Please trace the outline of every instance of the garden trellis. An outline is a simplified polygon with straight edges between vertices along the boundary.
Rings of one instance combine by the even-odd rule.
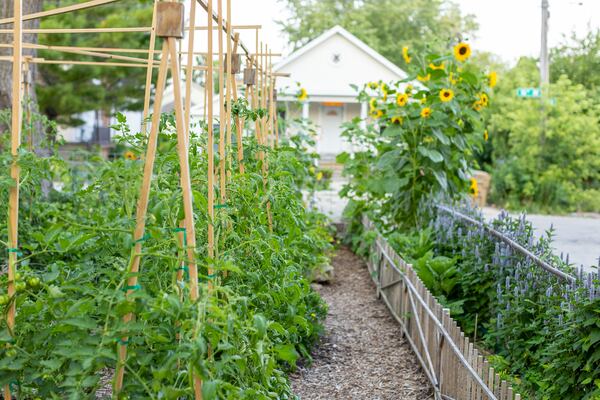
[[[8,241],[8,294],[12,299],[6,318],[9,331],[15,332],[16,296],[15,284],[20,252],[18,239],[20,170],[17,160],[22,138],[23,112],[23,101],[29,90],[29,80],[22,75],[29,70],[29,64],[52,64],[115,67],[146,68],[142,132],[147,133],[148,140],[144,162],[144,171],[137,206],[134,243],[129,264],[126,291],[127,297],[139,288],[138,279],[143,243],[146,239],[145,226],[157,146],[163,96],[168,74],[171,70],[175,100],[175,123],[180,171],[180,186],[183,198],[184,218],[179,229],[180,243],[186,252],[185,268],[189,273],[191,299],[195,300],[199,297],[192,187],[188,157],[190,136],[191,87],[194,70],[206,73],[205,118],[207,122],[208,184],[208,241],[207,246],[209,260],[219,256],[215,252],[214,209],[226,206],[227,197],[228,161],[227,146],[232,146],[232,125],[236,127],[236,153],[240,171],[244,172],[242,140],[243,117],[237,116],[233,125],[232,107],[226,106],[238,100],[237,86],[235,78],[239,66],[237,51],[241,48],[247,66],[244,76],[256,77],[244,81],[252,106],[269,110],[256,120],[255,126],[258,144],[276,146],[278,142],[278,134],[274,92],[276,75],[272,69],[273,57],[278,55],[258,40],[260,25],[231,25],[232,13],[231,0],[227,0],[227,18],[223,18],[223,0],[217,0],[217,11],[212,0],[192,0],[189,15],[189,25],[185,26],[185,9],[179,1],[155,1],[151,27],[56,29],[23,29],[23,21],[70,13],[123,1],[119,0],[93,0],[26,15],[22,15],[22,0],[13,0],[15,13],[13,18],[0,19],[0,25],[13,24],[11,29],[0,29],[1,33],[12,33],[13,43],[0,43],[0,47],[12,49],[12,56],[0,57],[0,62],[11,62],[13,66],[11,141],[12,162],[9,174],[15,183],[9,190]],[[150,35],[149,49],[53,46],[23,42],[23,33],[52,34],[145,33]],[[219,86],[227,90],[219,90],[219,204],[215,203],[215,179],[213,122],[215,115],[213,108],[213,58],[216,54],[218,58]],[[73,60],[56,60],[45,58],[23,56],[23,49],[45,50],[103,59],[107,61]],[[115,391],[119,392],[122,387],[127,357],[127,336],[118,342],[118,362],[116,369]],[[239,37],[239,30],[255,30],[256,52],[250,53]],[[195,33],[206,29],[208,35],[206,52],[195,52]],[[158,72],[150,129],[146,126],[150,111],[152,78],[154,67]],[[198,4],[206,11],[207,26],[197,26]],[[264,150],[260,150],[264,184],[267,185],[268,171]],[[189,36],[187,51],[178,50],[178,43],[187,31]],[[201,398],[201,380],[197,375],[194,380],[195,399]],[[218,53],[213,50],[213,30],[218,32]],[[196,55],[205,57],[205,65],[194,65]],[[11,389],[8,384],[4,389],[4,398],[11,399]],[[182,91],[181,74],[183,69],[185,76],[185,95]],[[157,39],[162,41],[162,50],[155,50]],[[133,320],[134,314],[125,315],[125,323]],[[266,204],[271,230],[270,202]],[[185,55],[186,65],[180,65],[180,59]],[[30,120],[30,112],[27,108],[26,120]],[[177,273],[180,279],[183,275],[183,268]],[[208,274],[213,276],[214,272],[209,266]]]

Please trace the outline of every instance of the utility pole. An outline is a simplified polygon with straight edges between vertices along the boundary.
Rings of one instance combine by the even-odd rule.
[[[549,0],[542,0],[542,13],[541,36],[541,43],[540,66],[540,83],[542,87],[549,83],[549,68],[548,45],[548,22],[550,17],[549,6]]]

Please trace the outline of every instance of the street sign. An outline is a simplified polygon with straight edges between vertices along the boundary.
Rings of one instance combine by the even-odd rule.
[[[541,89],[537,88],[518,88],[517,91],[517,95],[518,97],[531,98],[540,98],[541,96]]]

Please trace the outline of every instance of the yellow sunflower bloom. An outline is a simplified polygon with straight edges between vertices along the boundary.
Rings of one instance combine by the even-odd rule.
[[[489,102],[489,98],[487,94],[485,93],[480,93],[479,96],[479,100],[481,103],[483,107],[484,107],[488,106]]]
[[[412,59],[408,53],[408,47],[406,46],[405,45],[402,49],[402,54],[405,62],[408,64],[410,63]]]
[[[391,122],[398,125],[402,124],[403,120],[404,119],[400,116],[394,116],[391,118]]]
[[[494,88],[496,86],[497,82],[497,73],[494,71],[493,71],[488,74],[488,84],[490,88]]]
[[[488,141],[489,137],[489,134],[487,129],[485,129],[483,135],[484,141]]]
[[[426,118],[430,117],[430,116],[432,112],[431,108],[427,107],[426,107],[422,109],[420,114],[421,118]]]
[[[432,63],[429,64],[429,68],[432,70],[443,70],[445,69],[445,65],[444,62],[442,62],[438,65],[436,65]]]
[[[412,84],[408,84],[405,89],[405,93],[409,95],[412,93],[413,88],[414,88]]]
[[[454,46],[453,52],[455,57],[458,61],[463,62],[467,60],[470,57],[471,53],[471,49],[469,45],[469,44],[462,42]]]
[[[373,89],[377,89],[379,86],[380,85],[376,82],[371,82],[368,84],[369,88]]]
[[[454,96],[454,94],[452,90],[450,89],[442,89],[439,94],[440,100],[443,102],[448,102],[452,100]]]
[[[137,160],[137,156],[131,151],[126,151],[124,154],[124,158],[128,160]]]
[[[420,100],[421,105],[422,104],[425,104],[427,100],[427,99],[426,97],[422,97]]]
[[[431,78],[431,74],[428,73],[428,74],[424,76],[418,75],[417,74],[417,79],[422,82],[426,82],[430,80]]]
[[[479,193],[478,190],[478,183],[476,179],[472,178],[471,177],[470,182],[469,192],[473,197],[477,197]]]
[[[408,101],[409,97],[407,94],[403,93],[402,94],[398,94],[396,97],[396,102],[398,106],[402,107],[406,105]]]
[[[316,176],[316,180],[318,181],[322,180],[323,176],[323,172],[321,171],[319,171]]]
[[[308,98],[308,94],[305,88],[301,88],[297,96],[297,99],[302,102],[303,101],[304,101]]]
[[[375,110],[375,109],[377,105],[377,99],[374,97],[372,97],[369,102],[370,107],[371,111]]]
[[[373,109],[370,113],[371,117],[374,118],[378,119],[382,117],[384,113],[383,112],[381,109]]]

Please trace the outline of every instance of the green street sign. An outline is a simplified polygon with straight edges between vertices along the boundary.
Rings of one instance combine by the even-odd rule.
[[[541,89],[537,88],[518,88],[517,91],[517,95],[518,97],[531,98],[540,98],[541,96]]]

